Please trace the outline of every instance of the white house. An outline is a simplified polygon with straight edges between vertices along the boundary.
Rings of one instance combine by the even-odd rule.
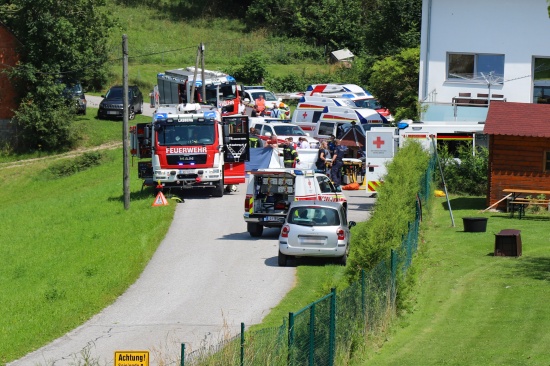
[[[508,102],[537,103],[550,103],[550,23],[547,0],[423,0],[421,37],[419,98],[424,110],[422,121],[484,121],[491,100],[504,100]]]

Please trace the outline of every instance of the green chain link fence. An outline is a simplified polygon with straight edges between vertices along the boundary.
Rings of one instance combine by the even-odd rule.
[[[397,276],[405,276],[418,247],[419,227],[422,215],[422,205],[426,205],[432,196],[431,191],[436,156],[432,156],[422,180],[418,196],[415,221],[409,224],[408,234],[403,237],[401,246],[368,272],[362,271],[360,279],[338,294],[334,289],[328,294],[298,311],[289,314],[288,325],[285,320],[280,327],[245,332],[245,325],[241,323],[241,334],[215,347],[204,348],[187,354],[183,344],[182,348],[181,366],[210,365],[233,365],[250,366],[254,365],[293,366],[336,366],[336,360],[345,360],[357,342],[364,342],[368,334],[377,334],[388,326],[395,312],[396,288]]]

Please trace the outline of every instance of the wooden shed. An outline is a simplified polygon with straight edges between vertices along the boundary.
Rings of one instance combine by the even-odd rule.
[[[509,188],[539,190],[550,190],[550,104],[513,103],[509,102],[491,102],[485,124],[484,132],[489,138],[489,168],[487,204],[492,205],[504,197],[503,189]],[[506,202],[502,201],[496,208],[503,210],[506,208]]]
[[[0,121],[8,122],[14,115],[13,110],[17,108],[17,95],[12,83],[3,71],[11,67],[15,66],[19,59],[17,48],[20,44],[16,37],[13,34],[4,24],[0,22]]]

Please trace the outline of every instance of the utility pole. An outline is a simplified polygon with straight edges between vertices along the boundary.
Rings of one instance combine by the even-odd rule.
[[[207,102],[206,101],[206,97],[205,76],[205,69],[204,50],[204,45],[201,41],[200,47],[201,61],[201,69],[202,89],[202,95],[203,103]]]
[[[196,62],[194,72],[193,80],[193,84],[191,90],[190,103],[194,103],[194,98],[196,87],[197,76],[200,58],[202,53],[200,44],[197,51],[197,53]]]
[[[127,211],[130,205],[129,160],[128,116],[128,106],[129,102],[128,97],[128,51],[127,36],[125,33],[122,38],[123,64],[123,129],[122,133],[123,141],[123,180],[124,202],[124,207]]]

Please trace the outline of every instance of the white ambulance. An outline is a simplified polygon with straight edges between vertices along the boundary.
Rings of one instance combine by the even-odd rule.
[[[375,110],[364,108],[325,107],[317,123],[316,129],[313,131],[313,137],[317,139],[327,139],[331,134],[340,139],[344,133],[348,130],[353,122],[356,125],[361,126],[362,132],[369,130],[374,127],[388,127],[387,121],[383,120],[379,113]]]
[[[387,164],[392,160],[398,149],[399,137],[397,128],[393,127],[375,127],[366,132],[365,147],[365,160],[364,164],[365,169],[364,184],[367,196],[371,196],[377,193],[378,189],[382,183],[387,173]]]
[[[347,208],[347,200],[340,187],[336,187],[325,174],[320,174],[310,169],[306,170],[290,168],[267,168],[251,170],[248,174],[247,187],[243,217],[247,225],[247,230],[252,237],[258,237],[262,235],[264,227],[282,227],[292,201],[306,200],[340,202]]]
[[[326,106],[337,107],[357,108],[356,107],[352,100],[344,98],[332,98],[313,96],[307,96],[300,99],[296,108],[292,115],[291,122],[300,126],[307,132],[313,132],[317,127],[317,123]]]

